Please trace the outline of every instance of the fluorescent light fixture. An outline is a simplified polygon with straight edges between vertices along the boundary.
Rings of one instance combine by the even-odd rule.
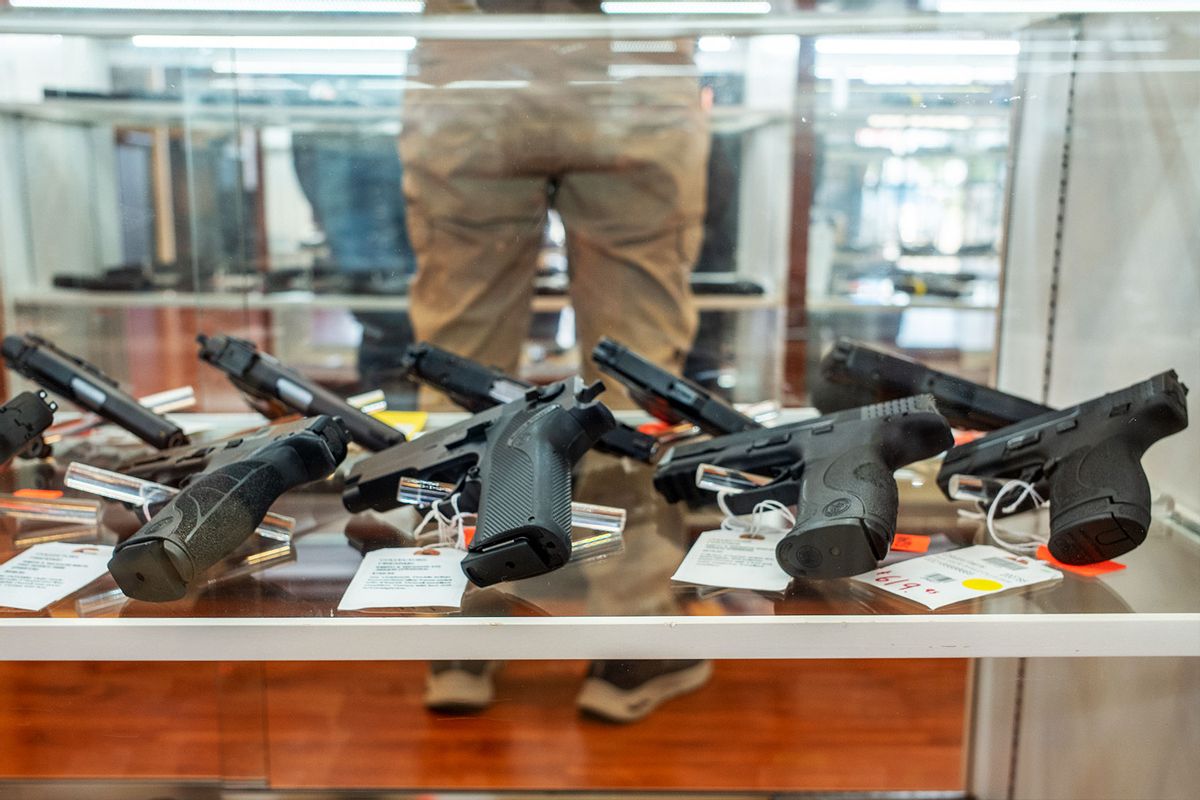
[[[258,75],[325,75],[348,76],[371,75],[403,76],[407,71],[406,60],[382,62],[324,62],[309,60],[272,60],[223,59],[213,62],[212,71],[219,74]]]
[[[701,52],[727,52],[733,49],[733,38],[725,36],[701,36],[698,40],[698,47]]]
[[[940,114],[912,115],[895,114],[870,114],[867,118],[867,126],[874,128],[924,128],[948,130],[968,130],[974,127],[972,118],[964,115]]]
[[[600,4],[602,12],[606,14],[711,14],[734,15],[767,14],[772,10],[770,2],[727,0],[606,0]]]
[[[350,50],[403,51],[412,50],[416,45],[416,38],[408,36],[236,36],[211,35],[133,35],[132,45],[141,48],[168,48],[173,49],[192,48],[215,49],[296,50]]]
[[[869,85],[969,85],[975,83],[1010,83],[1016,79],[1016,65],[988,67],[972,66],[898,65],[856,65],[850,68],[832,67],[818,64],[815,73],[817,78],[825,80],[860,80]]]
[[[1019,54],[1020,44],[1017,40],[1003,39],[950,39],[919,37],[905,38],[843,37],[819,37],[815,43],[816,52],[823,54],[844,55],[907,55],[920,56],[924,55],[967,56],[1015,56]]]
[[[1200,3],[1196,0],[937,0],[936,11],[948,13],[1023,13],[1046,14],[1084,13],[1163,13],[1200,11]]]
[[[674,53],[677,49],[675,42],[668,40],[619,40],[610,43],[610,50],[614,53]]]
[[[186,11],[271,12],[306,13],[421,13],[425,4],[419,0],[171,0],[167,3],[162,0],[9,0],[10,7],[17,8],[91,10],[128,10],[165,12]]]

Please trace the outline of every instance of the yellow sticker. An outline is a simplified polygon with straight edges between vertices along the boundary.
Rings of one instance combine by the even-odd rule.
[[[372,416],[388,425],[404,432],[406,436],[410,436],[424,428],[428,418],[428,413],[421,411],[410,411],[380,410],[372,413]]]
[[[982,578],[971,578],[962,581],[962,585],[967,588],[980,591],[995,591],[1004,588],[1002,583],[993,580]]]

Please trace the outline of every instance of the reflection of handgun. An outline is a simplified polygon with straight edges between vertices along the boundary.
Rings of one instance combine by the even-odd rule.
[[[523,396],[533,384],[514,378],[500,371],[426,343],[418,343],[407,347],[402,365],[410,379],[429,386],[447,395],[453,402],[471,412],[478,412]],[[628,456],[648,463],[657,451],[657,439],[628,425],[617,423],[615,427],[603,435],[595,448],[599,451],[619,456]]]
[[[131,538],[116,546],[108,568],[125,595],[147,601],[164,601],[182,598],[193,580],[244,542],[261,522],[274,502],[288,489],[328,476],[346,456],[349,433],[337,418],[320,416],[268,429],[272,432],[226,445],[220,465],[194,479]]]
[[[1187,428],[1186,389],[1172,370],[1119,391],[1058,411],[1051,411],[1001,429],[948,451],[936,481],[948,496],[951,476],[957,475],[1023,480],[1032,484],[1048,485],[1051,531],[1048,547],[1056,559],[1068,564],[1087,564],[1110,559],[1132,550],[1144,541],[1150,521],[1150,489],[1139,459],[1158,440]]]
[[[692,507],[713,502],[713,496],[695,485],[699,466],[709,464],[769,476],[771,482],[726,498],[733,513],[747,513],[765,499],[798,505],[796,524],[776,547],[777,560],[784,570],[795,577],[832,578],[857,574],[874,568],[887,553],[894,533],[899,494],[892,473],[899,467],[938,454],[952,445],[952,433],[929,395],[924,395],[865,407],[774,428],[725,435],[705,441],[675,446],[657,466],[655,486],[670,503],[685,499]]]
[[[182,429],[167,419],[142,406],[137,400],[119,388],[117,382],[89,363],[58,348],[46,340],[31,334],[7,336],[3,341],[2,352],[10,368],[51,392],[95,413],[130,432],[158,449],[180,446],[188,441]]]
[[[632,351],[608,338],[603,338],[594,349],[591,356],[602,371],[620,380],[625,386],[634,400],[646,411],[661,420],[672,424],[687,421],[713,436],[763,428],[761,424],[739,412],[727,403],[686,378],[676,376],[656,366]]]
[[[401,478],[414,478],[451,483],[469,497],[477,487],[479,495],[477,528],[461,567],[473,583],[481,586],[543,574],[564,565],[571,555],[571,467],[615,424],[610,410],[593,398],[604,388],[599,384],[586,388],[578,378],[527,390],[523,397],[482,411],[466,420],[359,461],[348,473],[342,501],[350,511],[397,508]]]
[[[309,418],[278,423],[236,433],[218,440],[202,444],[194,444],[158,452],[135,456],[117,464],[115,471],[134,477],[173,487],[181,487],[196,475],[213,470],[243,458],[246,453],[263,446],[273,440],[303,429],[310,423]]]
[[[235,386],[251,397],[269,403],[280,403],[305,416],[326,415],[339,417],[349,431],[354,441],[369,450],[378,451],[406,440],[402,433],[347,403],[344,399],[304,377],[268,354],[262,352],[250,341],[222,335],[209,337],[202,334],[196,337],[201,346],[199,357],[226,373]]]
[[[818,379],[812,382],[811,393],[813,403],[823,414],[923,393],[932,394],[941,412],[954,427],[975,430],[992,430],[1050,411],[1049,407],[955,376],[929,368],[912,359],[842,337],[822,360]]]
[[[53,413],[58,407],[52,402],[47,400],[46,392],[22,392],[0,407],[0,467],[4,466],[16,455],[32,445],[36,446],[36,441],[42,432],[48,428],[53,420]]]

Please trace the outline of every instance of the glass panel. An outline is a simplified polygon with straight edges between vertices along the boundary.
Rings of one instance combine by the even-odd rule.
[[[1063,614],[1097,651],[1194,653],[1193,639],[1110,635],[1102,625],[1187,625],[1200,611],[1196,428],[1186,430],[1185,383],[1198,383],[1197,4],[980,0],[458,0],[327,2],[0,0],[0,320],[5,334],[33,333],[86,362],[87,389],[62,399],[52,428],[0,458],[0,565],[41,545],[115,545],[141,531],[147,560],[187,592],[168,603],[128,599],[109,574],[35,612],[0,608],[0,643],[23,640],[31,625],[72,619],[89,649],[128,643],[130,659],[170,656],[139,637],[165,619],[179,649],[250,620],[319,651],[321,623],[381,630],[406,615],[448,637],[530,620],[563,637],[519,657],[568,658],[553,647],[590,647],[606,628],[662,616],[665,632],[709,616],[729,619],[728,637],[771,655],[758,627],[785,621],[796,642],[833,623],[872,657],[899,648],[869,629],[902,621],[932,653],[1025,655]],[[176,672],[160,665],[149,692],[199,734],[175,742],[191,754],[128,767],[125,778],[190,777],[241,785],[478,788],[512,789],[921,790],[1040,796],[1023,725],[1038,727],[1038,703],[1022,701],[1024,663],[981,669],[974,737],[995,718],[995,774],[960,776],[966,663],[726,662],[595,661],[582,691],[572,663],[528,660],[492,685],[493,664],[246,664]],[[932,611],[850,575],[989,543],[1003,566],[1036,561],[1065,516],[1088,517],[1071,531],[1119,563]],[[459,607],[338,609],[352,578],[383,549],[445,556],[445,541],[416,537],[431,505],[451,494],[471,555],[534,577],[468,586]],[[573,720],[660,677],[688,698],[655,714],[643,741]],[[82,395],[118,396],[112,380],[130,396],[125,416],[156,406],[191,438],[187,449],[159,455],[132,426],[111,424]],[[686,553],[726,534],[726,573],[754,564],[786,589],[736,588],[674,578]],[[0,759],[0,775],[105,775],[87,759],[72,762],[33,734]],[[417,713],[445,673],[505,699],[473,721]],[[171,487],[146,510],[141,487],[96,501],[66,470],[127,472]],[[592,356],[607,336],[671,375],[619,379]],[[295,418],[321,414],[358,425],[340,468],[307,474],[346,443]],[[61,685],[87,688],[66,711],[114,715],[112,697],[67,667]],[[1028,429],[1026,421],[1158,374],[1159,382]],[[207,519],[216,499],[229,500],[199,545],[159,535]],[[21,669],[0,663],[0,708],[20,709]],[[839,339],[858,342],[850,390],[834,374]],[[10,353],[0,397],[36,388]],[[226,358],[197,358],[197,335],[235,337]],[[602,381],[609,418],[563,380]],[[127,674],[113,670],[106,683],[153,719]],[[447,351],[441,366],[420,367],[421,341]],[[1003,650],[968,639],[992,624]],[[920,580],[988,589],[930,570]],[[188,512],[161,511],[182,487]],[[64,709],[51,700],[32,731]],[[905,397],[935,393],[937,409]]]

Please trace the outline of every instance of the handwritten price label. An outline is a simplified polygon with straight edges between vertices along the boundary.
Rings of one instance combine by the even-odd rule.
[[[929,595],[935,595],[940,594],[939,590],[912,577],[897,574],[889,568],[883,568],[872,573],[874,583],[888,587],[890,591],[901,593],[923,593]]]
[[[1039,562],[1015,556],[992,546],[978,545],[958,550],[912,558],[857,576],[853,580],[865,583],[885,592],[912,600],[932,610],[963,601],[990,595],[1012,589],[1061,580],[1060,571]]]

